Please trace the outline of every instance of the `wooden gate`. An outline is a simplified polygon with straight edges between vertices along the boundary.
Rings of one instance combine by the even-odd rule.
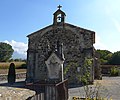
[[[45,100],[44,97],[44,93],[39,93],[41,94],[36,94],[36,95],[26,100]]]
[[[57,83],[51,84],[47,84],[45,87],[45,100],[68,100],[68,80],[63,80],[65,81],[60,82],[56,84]]]
[[[56,100],[68,100],[68,80],[66,80],[57,84],[56,85],[57,95]]]

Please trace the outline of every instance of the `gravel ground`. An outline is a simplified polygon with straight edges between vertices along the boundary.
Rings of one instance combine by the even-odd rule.
[[[24,86],[25,83],[24,82],[24,79],[20,79],[22,80],[16,80],[19,81],[17,82],[12,86],[10,86],[10,85],[5,82],[7,81],[0,82],[0,100],[25,100],[25,99],[34,95],[35,95],[35,92],[28,89],[23,88],[20,86]],[[110,100],[111,97],[112,99],[113,100],[120,100],[120,77],[103,77],[103,80],[95,80],[95,81],[94,85],[92,85],[88,86],[94,88],[96,85],[97,84],[99,83],[101,87],[100,88],[101,92],[100,93],[101,96],[107,98],[105,99]],[[69,100],[74,100],[72,99],[75,95],[75,97],[84,97],[85,95],[84,89],[83,87],[80,87],[76,88],[70,88],[69,91]],[[23,81],[23,82],[19,82],[20,81]]]
[[[120,100],[120,77],[103,77],[103,79],[101,80],[95,80],[95,81],[94,85],[89,86],[91,87],[95,87],[97,83],[98,84],[99,83],[101,87],[100,88],[101,92],[100,93],[101,96],[107,98],[109,100],[110,100],[111,97],[112,99],[113,100]],[[73,88],[69,89],[69,100],[74,100],[71,98],[76,97],[84,97],[85,95],[84,88],[82,87],[78,87],[80,88]]]
[[[35,92],[31,90],[27,89],[24,88],[25,84],[25,79],[20,79],[16,81],[18,82],[14,83],[16,84],[10,85],[7,83],[5,82],[7,81],[4,81],[0,82],[0,100],[26,100],[28,98],[33,96],[34,94],[35,96]]]

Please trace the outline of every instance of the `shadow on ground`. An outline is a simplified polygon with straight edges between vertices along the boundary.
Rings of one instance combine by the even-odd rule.
[[[12,87],[21,88],[26,88],[25,83],[25,81],[18,81],[12,84],[6,83],[8,82],[4,83],[1,83],[0,86]]]

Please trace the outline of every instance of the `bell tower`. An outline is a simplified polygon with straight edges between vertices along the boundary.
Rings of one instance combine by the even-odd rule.
[[[65,15],[66,17],[65,13],[61,10],[62,5],[61,7],[59,4],[58,9],[53,15],[54,15],[53,22],[53,24],[56,25],[60,23],[64,23],[65,21]]]

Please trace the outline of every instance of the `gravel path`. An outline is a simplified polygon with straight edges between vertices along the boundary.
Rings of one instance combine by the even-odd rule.
[[[94,85],[92,85],[88,86],[94,88],[98,83],[102,85],[100,85],[101,87],[100,86],[101,93],[100,91],[101,95],[102,96],[108,98],[108,100],[110,100],[111,97],[112,99],[113,100],[120,100],[120,77],[103,77],[103,80],[95,80],[95,81]],[[34,95],[35,93],[35,92],[28,89],[20,88],[18,87],[21,86],[23,84],[24,86],[24,83],[22,83],[16,82],[18,83],[14,84],[14,87],[12,87],[8,86],[7,82],[5,86],[5,84],[3,85],[2,86],[0,82],[0,100],[24,100],[30,96]],[[72,99],[75,95],[75,97],[84,97],[85,94],[84,89],[83,87],[79,87],[77,88],[73,88],[69,89],[69,100],[74,100]],[[20,80],[16,80],[18,81],[22,81],[24,82],[24,79]],[[6,81],[1,82],[3,83]]]
[[[113,100],[120,100],[120,77],[103,77],[103,79],[101,80],[95,80],[95,84],[99,84],[97,83],[101,84],[101,96],[108,98],[108,100],[110,100],[111,97],[112,99]],[[73,100],[72,99],[74,96],[79,97],[84,97],[85,94],[84,89],[83,87],[78,87],[80,88],[73,88],[69,89],[69,100]],[[92,85],[92,87],[95,87],[95,85]]]

